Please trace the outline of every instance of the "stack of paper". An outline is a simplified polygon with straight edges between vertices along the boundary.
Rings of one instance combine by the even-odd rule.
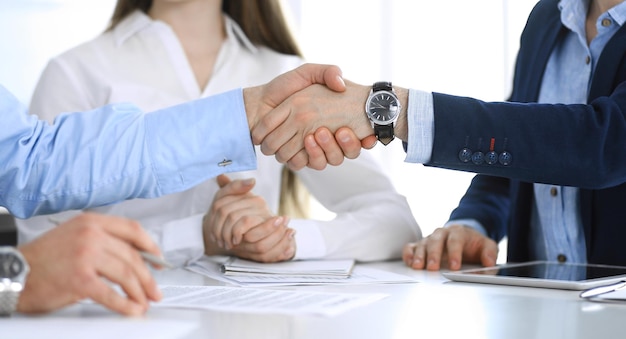
[[[221,256],[205,256],[200,259],[191,263],[187,269],[219,281],[225,282],[240,286],[264,286],[262,287],[274,286],[336,284],[372,284],[395,283],[414,283],[418,281],[415,278],[365,266],[354,265],[349,277],[344,276],[316,275],[270,274],[256,273],[225,274],[227,268],[233,263],[225,264],[234,259]],[[295,261],[291,262],[285,262],[296,265],[296,272],[303,272],[308,261]],[[251,263],[254,265],[260,265],[263,267],[273,267],[277,264],[267,264]]]
[[[245,276],[274,275],[287,276],[310,277],[320,277],[349,278],[354,266],[354,260],[318,260],[296,261],[273,263],[262,263],[236,258],[231,258],[221,265],[221,269],[224,274],[228,276]]]

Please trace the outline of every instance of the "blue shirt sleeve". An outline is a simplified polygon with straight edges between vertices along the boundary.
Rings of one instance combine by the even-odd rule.
[[[113,203],[132,198],[151,198],[184,190],[222,173],[256,169],[256,158],[250,136],[241,89],[186,103],[150,113],[144,113],[135,106],[127,103],[109,105],[88,112],[61,114],[52,126],[27,113],[26,109],[4,87],[0,86],[0,187],[0,206],[6,207],[13,215],[21,218],[73,209],[80,209]]]
[[[405,162],[426,164],[430,162],[434,140],[434,109],[432,93],[410,89],[407,110],[408,136],[408,141],[406,144],[406,155]]]

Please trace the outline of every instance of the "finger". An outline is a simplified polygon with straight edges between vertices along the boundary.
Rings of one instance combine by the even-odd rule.
[[[338,66],[330,65],[306,64],[296,69],[296,72],[300,73],[302,77],[309,78],[308,84],[318,83],[316,84],[325,84],[329,88],[337,92],[345,92],[346,86],[342,76],[342,71]],[[322,76],[320,77],[320,71]]]
[[[441,258],[444,250],[444,245],[446,241],[448,233],[448,230],[444,228],[439,228],[434,231],[427,239],[426,246],[426,266],[427,270],[435,271],[440,269],[441,262]]]
[[[317,142],[323,150],[325,154],[329,164],[335,166],[340,165],[344,159],[344,155],[343,151],[340,147],[336,140],[334,135],[326,128],[319,128],[315,133],[315,138]],[[360,144],[359,147],[360,150]]]
[[[205,222],[206,224],[212,232],[208,232],[212,242],[219,245],[218,236],[221,232],[221,228],[223,225],[223,220],[227,215],[222,214],[228,212],[225,206],[252,194],[250,191],[255,187],[255,179],[253,178],[242,180],[237,180],[231,181],[217,191],[214,197],[214,199]],[[222,183],[225,182],[224,178],[219,179]]]
[[[243,218],[247,218],[242,222],[245,224],[251,223],[250,228],[272,216],[262,196],[252,195],[249,196],[228,196],[223,198],[218,202],[214,203],[215,209],[212,210],[214,219],[210,225],[211,231],[219,247],[224,248],[232,248],[233,240],[232,228]],[[236,242],[238,243],[241,239],[237,237]],[[256,222],[252,217],[257,218]]]
[[[125,242],[115,238],[106,238],[101,240],[101,244],[103,244],[106,251],[105,256],[107,257],[106,261],[100,263],[101,272],[106,273],[111,277],[123,280],[111,280],[117,283],[122,287],[129,297],[138,302],[146,303],[146,297],[151,300],[160,300],[161,294],[146,264],[137,250]]]
[[[304,142],[305,150],[308,155],[308,162],[307,167],[318,170],[322,170],[326,167],[327,163],[326,155],[322,149],[317,143],[315,139],[314,135],[306,135]],[[288,164],[289,164],[291,168],[291,160]]]
[[[281,227],[281,228],[262,239],[254,243],[248,243],[246,242],[241,244],[241,248],[258,259],[257,260],[266,262],[269,261],[276,261],[283,257],[282,256],[289,248],[289,227]]]
[[[483,249],[481,255],[481,261],[482,265],[486,267],[495,266],[496,264],[498,252],[498,244],[491,239],[485,237],[484,242]]]
[[[259,225],[251,229],[243,235],[243,241],[249,243],[256,243],[267,237],[271,234],[283,228],[287,228],[289,222],[289,218],[282,216],[278,216],[269,219],[265,221]]]
[[[88,281],[90,282],[84,282],[82,285],[84,289],[85,296],[113,311],[126,315],[135,316],[143,314],[146,310],[146,305],[139,303],[128,298],[124,297],[114,290],[108,284],[98,277],[94,277]]]
[[[413,250],[413,261],[410,266],[414,269],[418,269],[420,270],[426,268],[426,243],[428,239],[423,239],[415,243]]]
[[[294,93],[295,93],[313,84],[322,84],[335,91],[340,92],[345,91],[346,87],[342,77],[341,71],[337,66],[313,64],[305,64],[289,72],[283,74],[268,83],[264,91],[264,96],[263,100],[267,102],[268,106],[272,108],[276,107]],[[279,125],[283,123],[288,116],[288,111],[283,110],[279,112],[272,112],[272,114],[267,114],[250,128],[254,144],[260,144],[270,132],[271,132]],[[274,153],[267,154],[263,154],[270,155]]]
[[[304,141],[302,136],[298,135],[294,135],[292,138],[285,143],[275,152],[275,156],[278,161],[282,163],[286,163],[302,150],[304,150]],[[307,157],[307,164],[308,162],[308,155]],[[305,152],[302,153],[306,154]]]
[[[306,166],[310,162],[309,157],[306,151],[307,150],[302,149],[297,153],[292,158],[287,161],[287,165],[290,170],[295,172],[300,170]]]
[[[263,154],[268,155],[274,155],[288,142],[297,136],[298,131],[293,129],[291,124],[282,124],[275,129],[270,136],[266,137],[260,144],[260,148]],[[299,148],[288,157],[280,160],[277,155],[277,160],[282,163],[284,163],[292,157]],[[286,109],[291,109],[283,105],[282,105],[273,111],[274,112]],[[305,148],[303,144],[301,148]]]
[[[148,234],[143,229],[139,223],[133,220],[112,216],[104,216],[88,213],[84,213],[76,218],[81,218],[79,222],[83,224],[101,226],[101,228],[114,237],[129,243],[137,249],[140,250],[146,251],[158,256],[162,256],[160,250]]]
[[[227,176],[223,174],[220,174],[216,179],[217,183],[220,188],[222,188],[227,184],[231,182],[230,178]]]
[[[214,200],[217,200],[223,197],[230,195],[241,195],[250,192],[254,187],[256,183],[255,178],[250,178],[244,179],[233,180],[221,187],[215,195]]]
[[[221,234],[222,220],[226,217],[222,215],[226,206],[244,197],[249,193],[237,195],[220,194],[220,191],[226,188],[222,188],[215,194],[214,199],[209,210],[205,215],[203,219],[203,233],[207,235],[210,238],[211,242],[219,246],[217,234]]]
[[[268,219],[265,211],[257,213],[252,209],[246,206],[244,208],[237,210],[230,214],[224,222],[224,226],[222,228],[222,233],[221,237],[224,241],[226,249],[230,249],[241,242],[243,235],[249,230],[259,225]]]
[[[361,150],[362,144],[354,132],[350,129],[346,127],[342,127],[336,131],[335,135],[338,143],[342,150],[346,158],[353,159],[357,158],[359,155]]]
[[[467,240],[465,231],[457,231],[453,228],[451,228],[448,233],[448,236],[446,242],[446,248],[448,259],[448,265],[450,270],[458,270],[461,268],[462,262],[463,253]]]
[[[105,278],[114,283],[119,284],[126,294],[129,299],[147,308],[147,296],[143,289],[138,277],[135,273],[132,262],[134,261],[131,257],[136,256],[135,266],[141,260],[138,252],[126,243],[120,240],[110,236],[100,237],[96,238],[95,233],[85,233],[83,241],[87,244],[91,244],[95,245],[90,247],[91,250],[79,253],[83,258],[93,265],[93,270],[97,275]],[[88,274],[84,277],[86,281],[81,281],[81,285],[84,284],[90,289],[89,283],[93,284],[94,277]],[[139,264],[145,268],[145,264],[142,262]]]
[[[361,140],[361,147],[365,149],[372,149],[377,143],[377,139],[375,135],[370,135]]]
[[[325,85],[329,88],[337,92],[343,92],[346,88],[345,82],[343,81],[341,69],[337,66],[331,65],[313,64],[309,63],[300,66],[292,71],[283,74],[277,77],[267,85],[272,89],[268,91],[268,100],[274,107],[281,103],[292,94],[314,84],[318,84]],[[283,90],[273,90],[280,87]]]
[[[402,253],[402,259],[405,264],[410,267],[411,267],[414,259],[414,256],[413,256],[416,243],[408,243],[403,246]]]
[[[227,242],[226,241],[223,236],[223,230],[227,222],[236,222],[236,218],[239,218],[235,214],[239,211],[245,211],[248,207],[245,196],[238,195],[238,196],[230,195],[232,196],[226,196],[214,202],[211,210],[208,225],[210,230],[211,240],[221,248],[225,248]]]
[[[289,260],[294,257],[296,249],[295,242],[295,230],[289,228],[285,231],[281,240],[268,251],[261,255],[264,262],[277,262]]]
[[[256,122],[251,128],[251,135],[254,144],[263,146],[264,143],[266,146],[261,148],[262,153],[266,155],[273,155],[280,145],[280,141],[274,141],[279,138],[284,136],[281,134],[277,134],[274,130],[285,122],[289,118],[291,111],[290,107],[283,106],[272,106],[271,110]]]

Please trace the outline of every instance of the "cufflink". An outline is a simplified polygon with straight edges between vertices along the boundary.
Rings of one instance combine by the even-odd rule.
[[[219,165],[217,166],[224,167],[232,164],[232,160],[226,159],[225,159],[217,164]]]

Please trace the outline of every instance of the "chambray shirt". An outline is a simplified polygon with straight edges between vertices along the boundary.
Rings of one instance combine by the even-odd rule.
[[[556,46],[549,59],[543,80],[538,101],[542,103],[586,104],[595,66],[605,45],[624,22],[626,15],[626,3],[619,4],[601,15],[596,24],[598,35],[587,45],[585,24],[587,10],[589,5],[588,1],[572,0],[562,0],[559,4],[562,24],[569,29],[567,36]],[[578,188],[538,184],[534,184],[534,203],[531,218],[531,237],[534,241],[532,248],[537,259],[558,260],[559,256],[569,262],[586,263],[586,247],[579,206],[579,192]]]
[[[600,16],[596,25],[598,33],[589,46],[586,42],[585,23],[589,0],[562,0],[559,4],[563,24],[570,30],[566,37],[555,49],[550,57],[544,76],[538,101],[542,103],[551,103],[574,104],[587,103],[587,97],[596,64],[605,45],[626,20],[626,2],[619,4]],[[531,222],[531,233],[534,240],[532,250],[534,259],[555,261],[563,254],[568,262],[586,263],[586,248],[579,208],[578,188],[539,184],[535,184],[535,202],[533,208]],[[431,157],[434,138],[434,115],[432,93],[410,89],[407,117],[410,138],[407,147],[406,162],[428,163]],[[484,227],[474,219],[449,220],[446,225],[463,224],[486,234]]]
[[[256,168],[256,158],[250,136],[241,89],[194,101],[146,114],[133,105],[126,103],[109,105],[89,112],[60,115],[52,125],[28,114],[23,105],[1,85],[0,88],[0,206],[6,207],[13,215],[22,218],[34,215],[102,205],[132,198],[150,198],[184,190],[225,172],[249,170]]]

